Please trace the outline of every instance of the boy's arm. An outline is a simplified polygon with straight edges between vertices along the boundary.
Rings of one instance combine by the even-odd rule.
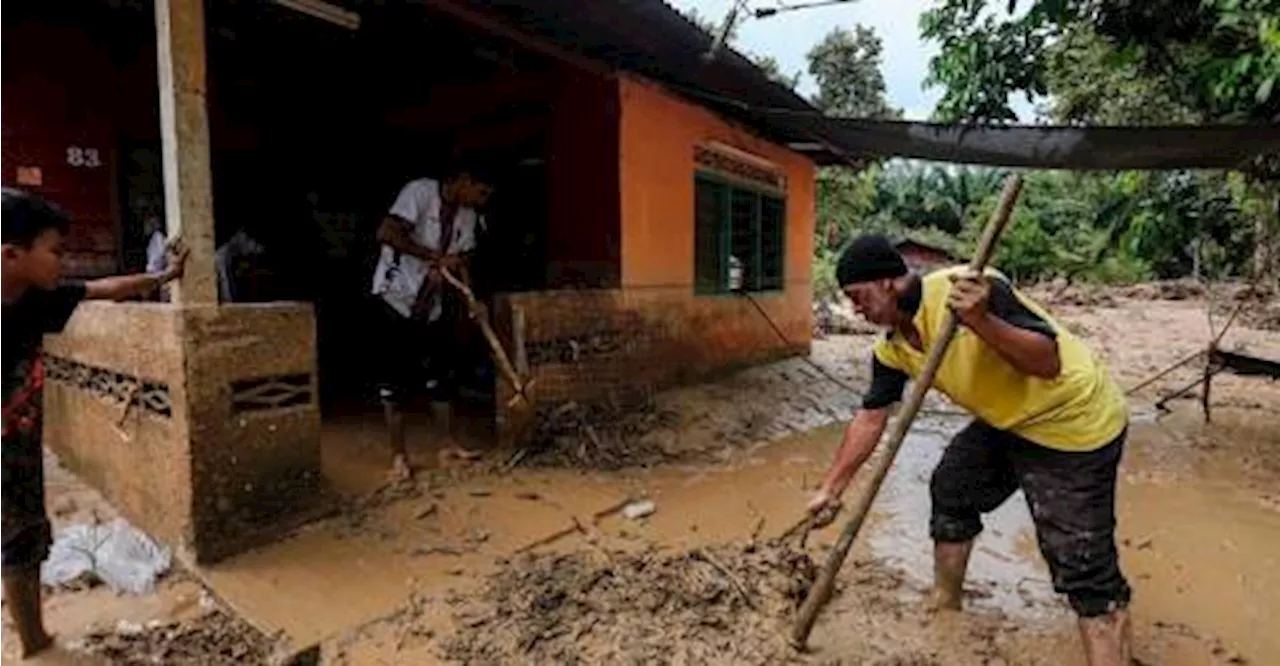
[[[167,268],[159,272],[107,277],[85,282],[85,299],[120,301],[147,294],[182,275],[188,250],[180,240],[176,240],[169,246]]]

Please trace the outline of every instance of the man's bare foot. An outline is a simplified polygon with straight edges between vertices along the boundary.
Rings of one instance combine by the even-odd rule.
[[[482,453],[465,449],[455,444],[449,444],[440,450],[438,457],[441,467],[450,467],[459,464],[472,462],[480,458]]]
[[[54,646],[54,636],[42,630],[41,635],[36,637],[30,641],[21,641],[20,657],[25,660],[32,658],[44,653]]]
[[[388,475],[390,481],[394,483],[412,480],[414,472],[405,455],[398,454],[393,457],[392,465]]]
[[[950,590],[944,590],[936,587],[928,600],[928,609],[935,612],[958,612],[962,610],[962,594],[958,594]]]

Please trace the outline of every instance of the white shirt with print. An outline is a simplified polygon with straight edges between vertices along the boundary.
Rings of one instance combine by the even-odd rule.
[[[452,237],[442,251],[440,240],[441,228],[440,215],[442,204],[439,181],[424,178],[411,181],[404,186],[391,208],[389,213],[411,223],[410,239],[431,250],[451,254],[473,251],[476,247],[478,230],[483,230],[484,218],[469,208],[458,208],[453,224]],[[409,317],[432,263],[400,253],[384,243],[380,250],[380,255],[373,279],[372,293],[381,297],[402,316]],[[437,301],[427,317],[433,321],[441,315],[442,305]]]

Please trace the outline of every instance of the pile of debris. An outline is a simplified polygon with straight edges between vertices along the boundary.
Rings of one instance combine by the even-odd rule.
[[[122,623],[113,631],[100,631],[89,634],[74,645],[76,650],[100,657],[114,666],[153,666],[158,664],[221,666],[268,664],[275,643],[247,624],[219,610],[214,610],[196,619],[178,622],[152,623],[145,626]]]
[[[1190,278],[1156,281],[1128,286],[1119,290],[1124,297],[1136,300],[1155,300],[1178,301],[1202,298],[1206,296],[1206,288],[1204,283]]]
[[[1252,329],[1270,331],[1280,331],[1280,297],[1273,288],[1265,285],[1252,286],[1248,285],[1236,285],[1228,291],[1225,298],[1214,302],[1214,313],[1220,317],[1229,317],[1243,301],[1236,324]]]
[[[1117,299],[1104,288],[1095,285],[1072,283],[1062,279],[1033,285],[1026,290],[1031,297],[1043,304],[1054,306],[1098,307],[1108,308],[1117,306]]]
[[[873,335],[880,332],[879,328],[862,317],[855,314],[851,305],[847,299],[819,297],[814,299],[813,310],[814,316],[813,320],[814,336],[819,339],[824,338],[829,335]]]
[[[605,552],[531,555],[510,564],[490,579],[482,592],[454,615],[460,630],[443,644],[443,657],[466,664],[536,663],[561,664],[628,663],[706,663],[747,664],[784,663],[796,657],[784,638],[788,623],[816,577],[817,566],[805,552],[780,545],[739,545],[694,550],[675,554]]]
[[[520,464],[539,467],[567,467],[610,470],[639,466],[649,466],[670,461],[677,455],[663,447],[660,439],[646,436],[658,430],[674,428],[679,425],[679,416],[675,412],[659,408],[651,396],[634,401],[607,400],[599,403],[585,404],[571,401],[554,407],[540,408],[536,417],[532,439],[514,461]]]
[[[1111,286],[1069,281],[1059,278],[1051,281],[1034,284],[1025,290],[1037,300],[1048,305],[1062,305],[1082,307],[1118,307],[1120,299],[1148,301],[1180,301],[1204,298],[1210,294],[1204,283],[1191,279],[1166,280],[1141,283],[1124,286]]]

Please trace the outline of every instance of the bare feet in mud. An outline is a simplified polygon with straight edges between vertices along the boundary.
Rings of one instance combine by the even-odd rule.
[[[29,661],[46,654],[57,651],[54,636],[41,629],[42,636],[36,638],[29,642],[22,642],[22,647],[20,655],[24,661]]]
[[[465,449],[455,444],[450,444],[442,448],[438,455],[438,460],[441,467],[446,468],[463,465],[480,459],[481,453]]]
[[[414,472],[405,455],[395,455],[393,459],[391,468],[388,473],[388,482],[394,484],[413,480]]]

